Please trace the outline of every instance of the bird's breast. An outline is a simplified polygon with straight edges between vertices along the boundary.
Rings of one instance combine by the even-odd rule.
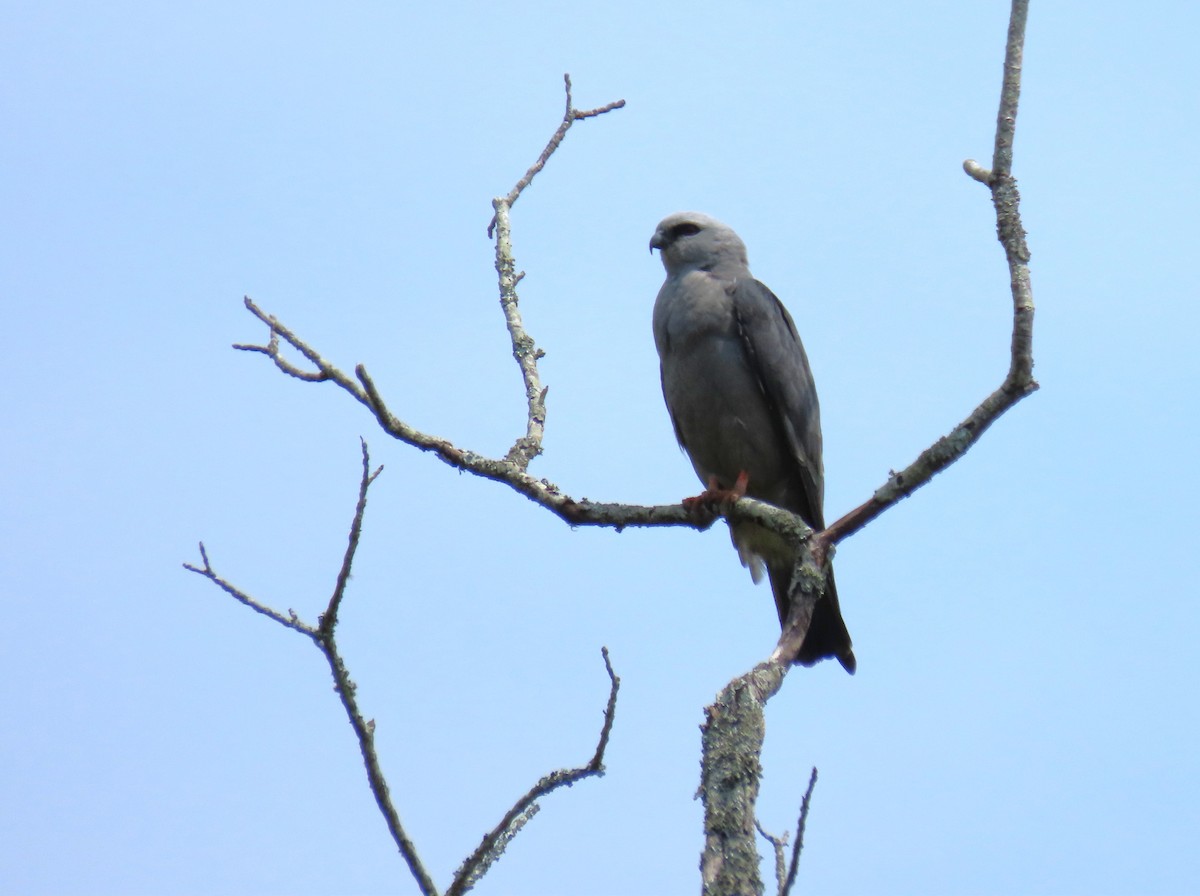
[[[752,370],[744,348],[731,322],[729,328],[713,327],[706,330],[693,327],[672,342],[669,353],[662,358],[663,392],[684,446],[701,481],[706,484],[714,476],[723,487],[732,487],[740,472],[749,474],[748,494],[778,504],[784,501],[794,464],[780,436],[780,428]]]

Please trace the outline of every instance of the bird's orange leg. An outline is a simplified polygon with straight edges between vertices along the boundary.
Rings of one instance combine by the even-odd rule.
[[[696,496],[684,498],[681,502],[690,515],[711,521],[726,507],[745,495],[749,480],[749,474],[743,470],[738,475],[732,488],[722,488],[715,476],[709,477],[707,490]]]

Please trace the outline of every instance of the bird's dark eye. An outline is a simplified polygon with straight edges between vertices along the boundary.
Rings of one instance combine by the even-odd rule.
[[[699,233],[701,229],[699,225],[691,222],[685,222],[674,226],[670,231],[670,238],[674,240]]]

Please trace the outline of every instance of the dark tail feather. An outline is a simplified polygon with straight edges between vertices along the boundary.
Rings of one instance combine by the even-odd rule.
[[[796,660],[800,665],[810,666],[823,659],[832,657],[837,659],[849,674],[853,674],[856,669],[856,662],[849,633],[840,611],[835,581],[831,572],[827,581],[825,595],[815,606],[809,628]],[[768,570],[781,627],[786,619],[789,602],[788,590],[792,571],[791,567],[769,565]]]

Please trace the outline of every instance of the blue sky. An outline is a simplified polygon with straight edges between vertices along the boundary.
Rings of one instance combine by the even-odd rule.
[[[345,369],[365,363],[398,416],[476,451],[500,456],[523,429],[522,392],[499,310],[487,226],[491,198],[510,189],[558,125],[567,70],[580,108],[626,98],[625,110],[578,125],[512,215],[523,308],[550,390],[545,454],[532,468],[577,497],[672,503],[699,487],[663,411],[648,318],[663,272],[645,248],[658,219],[681,208],[708,211],[739,230],[756,274],[790,306],[806,343],[823,401],[829,519],[853,507],[996,387],[1007,365],[1010,295],[987,191],[960,171],[964,157],[989,161],[1007,16],[1006,3],[686,4],[218,4],[9,4],[1,11],[0,346],[4,361],[0,560],[7,674],[0,679],[0,881],[23,893],[414,893],[366,787],[358,751],[317,651],[181,569],[204,539],[217,570],[264,601],[314,621],[332,587],[356,497],[360,434],[382,465],[341,624],[342,644],[403,819],[440,884],[519,794],[543,773],[590,757],[608,687],[598,650],[606,644],[624,684],[605,777],[554,795],[480,887],[479,893],[695,893],[701,841],[697,725],[717,689],[770,652],[777,629],[768,589],[753,587],[722,531],[576,532],[503,487],[462,475],[380,434],[362,408],[329,385],[302,385],[229,345],[264,338],[240,302],[247,293]],[[840,548],[837,580],[860,666],[852,679],[832,663],[794,673],[769,708],[761,822],[776,832],[791,826],[811,765],[820,767],[799,886],[817,893],[1179,893],[1200,890],[1197,609],[1196,234],[1195,6],[1035,2],[1015,152],[1036,298],[1035,373],[1043,389],[999,422],[965,460]]]

